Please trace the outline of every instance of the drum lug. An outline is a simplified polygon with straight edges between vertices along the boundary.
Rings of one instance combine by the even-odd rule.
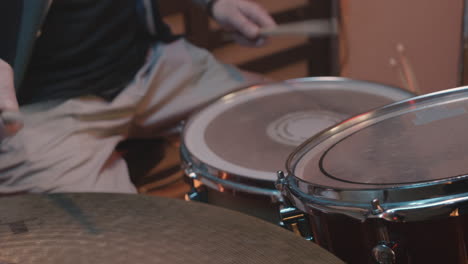
[[[377,231],[378,244],[372,249],[372,255],[377,264],[392,264],[396,262],[396,255],[394,251],[395,243],[391,242],[389,234],[386,226],[383,222],[378,222],[376,227]],[[380,204],[380,200],[376,198],[371,201],[371,205],[372,209],[371,212],[372,214],[380,217],[386,211]]]
[[[287,183],[286,182],[285,176],[283,171],[279,170],[278,172],[277,170],[277,179],[275,183],[275,188],[279,191],[278,195],[272,196],[272,202],[275,203],[279,203],[285,205],[285,201],[283,195],[281,194],[283,190],[284,190]]]
[[[372,210],[372,214],[374,215],[378,215],[384,212],[384,209],[381,207],[379,199],[376,198],[371,201]]]
[[[282,205],[280,209],[280,217],[281,221],[279,225],[291,231],[296,234],[305,238],[306,240],[313,241],[312,233],[310,230],[310,226],[306,217],[304,213],[299,210],[291,205],[283,199],[281,201]],[[282,193],[285,189],[287,185],[286,176],[285,178],[284,172],[280,170],[281,171],[277,171],[277,180],[275,185],[276,189]]]
[[[280,191],[281,193],[284,190],[286,185],[287,185],[285,176],[283,171],[279,170],[278,172],[277,170],[277,180],[275,184],[276,189]]]
[[[188,163],[185,167],[185,174],[188,176],[187,181],[190,186],[190,191],[186,193],[185,198],[185,200],[189,201],[208,202],[207,193],[205,187],[200,184],[199,185],[198,178],[199,178],[195,171],[192,168],[192,164]],[[198,184],[195,183],[198,182]]]
[[[194,171],[192,167],[192,164],[190,163],[185,165],[185,171],[184,169],[185,175],[187,175],[191,180],[198,179],[198,176]]]
[[[396,258],[395,253],[392,247],[391,243],[381,242],[379,244],[375,246],[372,250],[372,254],[376,263],[381,264],[393,264],[396,262]]]
[[[313,241],[312,233],[310,230],[310,226],[306,217],[305,214],[294,207],[284,207],[280,209],[280,220],[281,218],[280,226],[281,226],[291,231],[297,235],[304,237],[306,240]]]

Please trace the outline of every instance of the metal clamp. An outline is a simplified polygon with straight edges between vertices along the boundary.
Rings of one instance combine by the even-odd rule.
[[[287,199],[282,199],[282,205],[280,208],[280,217],[281,221],[279,225],[291,231],[297,235],[304,237],[306,240],[313,241],[313,238],[308,221],[304,213],[299,210],[291,205]],[[287,187],[287,183],[285,175],[283,171],[277,171],[277,180],[275,186],[278,191],[282,193],[285,189]]]
[[[185,200],[191,201],[204,202],[206,203],[208,199],[207,198],[206,192],[200,190],[195,188],[191,188],[189,192],[187,192],[185,196]]]
[[[188,182],[190,186],[190,190],[186,193],[185,198],[185,200],[189,201],[208,202],[207,192],[206,191],[205,187],[201,186],[196,186],[195,181],[199,180],[198,179],[198,176],[194,171],[191,164],[187,164],[185,169],[184,171],[185,173],[188,177]]]
[[[280,220],[281,218],[280,226],[281,226],[291,231],[297,235],[304,237],[306,240],[313,241],[313,237],[308,220],[303,212],[299,211],[296,207],[285,207],[280,209]]]

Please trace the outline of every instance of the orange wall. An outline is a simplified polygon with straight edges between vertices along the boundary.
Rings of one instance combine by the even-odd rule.
[[[367,0],[341,0],[342,33],[340,32],[340,46],[341,75],[358,79],[369,80],[405,88],[409,86],[418,88],[421,94],[459,86],[459,64],[461,52],[461,43],[463,8],[463,0],[393,0],[389,1]],[[396,48],[400,43],[404,50],[399,52]]]

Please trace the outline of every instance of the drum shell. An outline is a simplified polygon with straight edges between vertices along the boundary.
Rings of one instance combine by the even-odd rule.
[[[390,241],[394,243],[394,250],[396,257],[396,263],[467,263],[467,247],[468,231],[466,227],[468,216],[449,217],[444,219],[439,219],[411,222],[391,222],[381,219],[368,219],[364,222],[342,214],[329,214],[312,208],[307,216],[311,230],[314,235],[315,242],[348,263],[375,263],[371,250],[380,242],[379,230],[386,230]]]
[[[197,192],[201,194],[204,198],[203,201],[213,205],[219,206],[257,217],[266,221],[277,224],[280,222],[279,209],[280,203],[267,196],[248,193],[224,188],[223,191],[222,190],[204,187],[197,188]]]
[[[222,171],[215,168],[211,168],[206,164],[204,164],[195,157],[191,155],[183,143],[180,148],[181,166],[185,168],[186,180],[192,189],[187,196],[188,199],[208,203],[251,215],[276,224],[280,222],[279,209],[281,196],[279,192],[275,189],[274,182],[248,178]],[[238,185],[234,187],[229,187],[229,182]],[[202,175],[201,171],[206,171],[205,175]],[[265,193],[261,194],[262,190]]]

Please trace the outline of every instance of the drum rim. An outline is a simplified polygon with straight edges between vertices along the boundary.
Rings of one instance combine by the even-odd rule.
[[[467,192],[464,187],[468,182],[468,174],[453,176],[449,178],[420,182],[406,183],[396,186],[392,184],[383,184],[381,188],[340,188],[308,182],[294,175],[295,167],[305,153],[333,135],[368,121],[403,110],[409,105],[413,105],[417,103],[426,103],[432,100],[460,95],[468,96],[468,86],[454,88],[414,97],[387,105],[350,118],[312,137],[299,146],[295,150],[288,158],[286,166],[287,176],[281,184],[282,193],[298,206],[304,209],[309,208],[348,215],[361,220],[374,217],[383,218],[389,221],[415,221],[424,220],[428,215],[449,216],[456,208],[455,202],[468,201],[468,197],[463,197]],[[372,213],[373,209],[371,205],[373,199],[378,199],[386,210],[377,214]],[[402,193],[411,198],[399,199]],[[319,194],[324,191],[328,192],[327,196]],[[447,193],[447,189],[452,190],[451,194]],[[408,205],[412,202],[416,202],[419,204]],[[307,189],[309,193],[302,192]],[[438,208],[441,212],[435,212]],[[415,188],[419,192],[414,192]],[[440,209],[445,206],[445,210]]]
[[[228,97],[233,98],[247,92],[260,86],[266,86],[270,84],[279,84],[283,83],[292,84],[297,84],[323,82],[336,83],[349,82],[369,85],[381,87],[395,92],[395,94],[401,94],[401,98],[414,96],[414,94],[401,88],[373,82],[361,80],[357,80],[343,77],[327,76],[319,77],[308,77],[291,79],[280,82],[266,83],[246,86],[213,100],[209,103],[194,113],[187,121],[184,125],[181,135],[181,142],[180,153],[183,166],[186,170],[185,174],[188,175],[192,172],[196,173],[198,179],[222,187],[224,191],[229,190],[239,192],[244,192],[265,195],[281,200],[281,194],[274,188],[275,180],[268,180],[255,178],[221,169],[202,161],[193,154],[188,148],[186,142],[188,129],[198,118],[205,109],[209,108],[211,104]],[[233,182],[241,184],[229,184]]]
[[[243,193],[272,197],[272,201],[281,201],[282,197],[279,191],[275,189],[274,181],[269,181],[247,177],[225,171],[207,164],[202,161],[191,154],[185,144],[181,144],[180,151],[182,165],[184,169],[185,174],[187,177],[201,181],[206,187],[224,192],[236,193],[240,192]]]

